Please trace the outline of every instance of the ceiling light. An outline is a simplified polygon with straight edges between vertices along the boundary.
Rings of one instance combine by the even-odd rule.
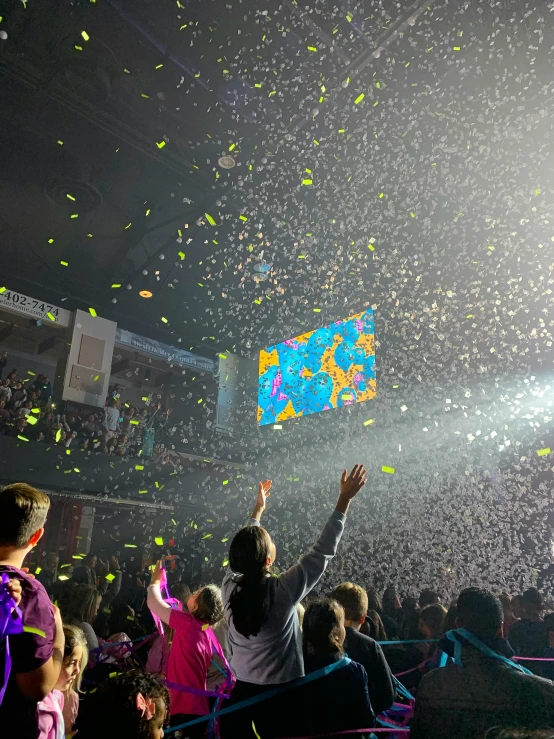
[[[147,298],[151,298],[153,294],[150,290],[145,290],[147,289],[139,291],[139,294],[141,297],[147,299]]]
[[[229,155],[224,155],[218,159],[219,166],[225,169],[230,169],[234,167],[236,163],[234,158]]]

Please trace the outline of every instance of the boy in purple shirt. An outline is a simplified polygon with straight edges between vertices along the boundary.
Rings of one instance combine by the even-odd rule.
[[[0,490],[0,573],[4,572],[21,583],[22,593],[20,606],[24,627],[32,630],[8,637],[12,664],[6,692],[0,708],[0,732],[3,736],[21,739],[36,739],[38,735],[37,705],[54,687],[58,679],[63,660],[65,643],[61,618],[58,610],[52,605],[42,584],[21,569],[25,557],[41,538],[50,502],[48,496],[24,483],[15,483]],[[0,674],[3,675],[6,651],[6,639],[0,639]]]

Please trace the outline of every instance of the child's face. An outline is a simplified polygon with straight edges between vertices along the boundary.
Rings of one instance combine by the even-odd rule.
[[[163,725],[165,721],[166,709],[165,701],[159,698],[156,702],[156,713],[150,723],[150,732],[149,739],[162,739],[164,735]]]
[[[198,593],[193,593],[189,598],[186,605],[187,607],[188,612],[192,614],[193,613],[197,610],[197,601]]]
[[[82,647],[78,645],[73,650],[70,655],[64,658],[59,678],[56,684],[56,689],[63,691],[68,690],[81,671]]]

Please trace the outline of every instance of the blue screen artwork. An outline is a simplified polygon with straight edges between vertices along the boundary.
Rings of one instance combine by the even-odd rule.
[[[328,326],[314,330],[261,351],[259,365],[258,406],[258,425],[275,424],[287,419],[303,416],[372,399],[376,393],[376,383],[373,310],[369,310]]]

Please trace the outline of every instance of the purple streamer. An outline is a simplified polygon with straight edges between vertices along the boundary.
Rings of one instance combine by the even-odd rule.
[[[16,605],[8,589],[8,585],[10,578],[7,573],[2,573],[0,579],[0,638],[5,638],[5,654],[3,682],[0,688],[0,703],[1,705],[7,688],[9,677],[11,672],[12,662],[9,645],[9,636],[19,634],[23,632],[22,612]]]

